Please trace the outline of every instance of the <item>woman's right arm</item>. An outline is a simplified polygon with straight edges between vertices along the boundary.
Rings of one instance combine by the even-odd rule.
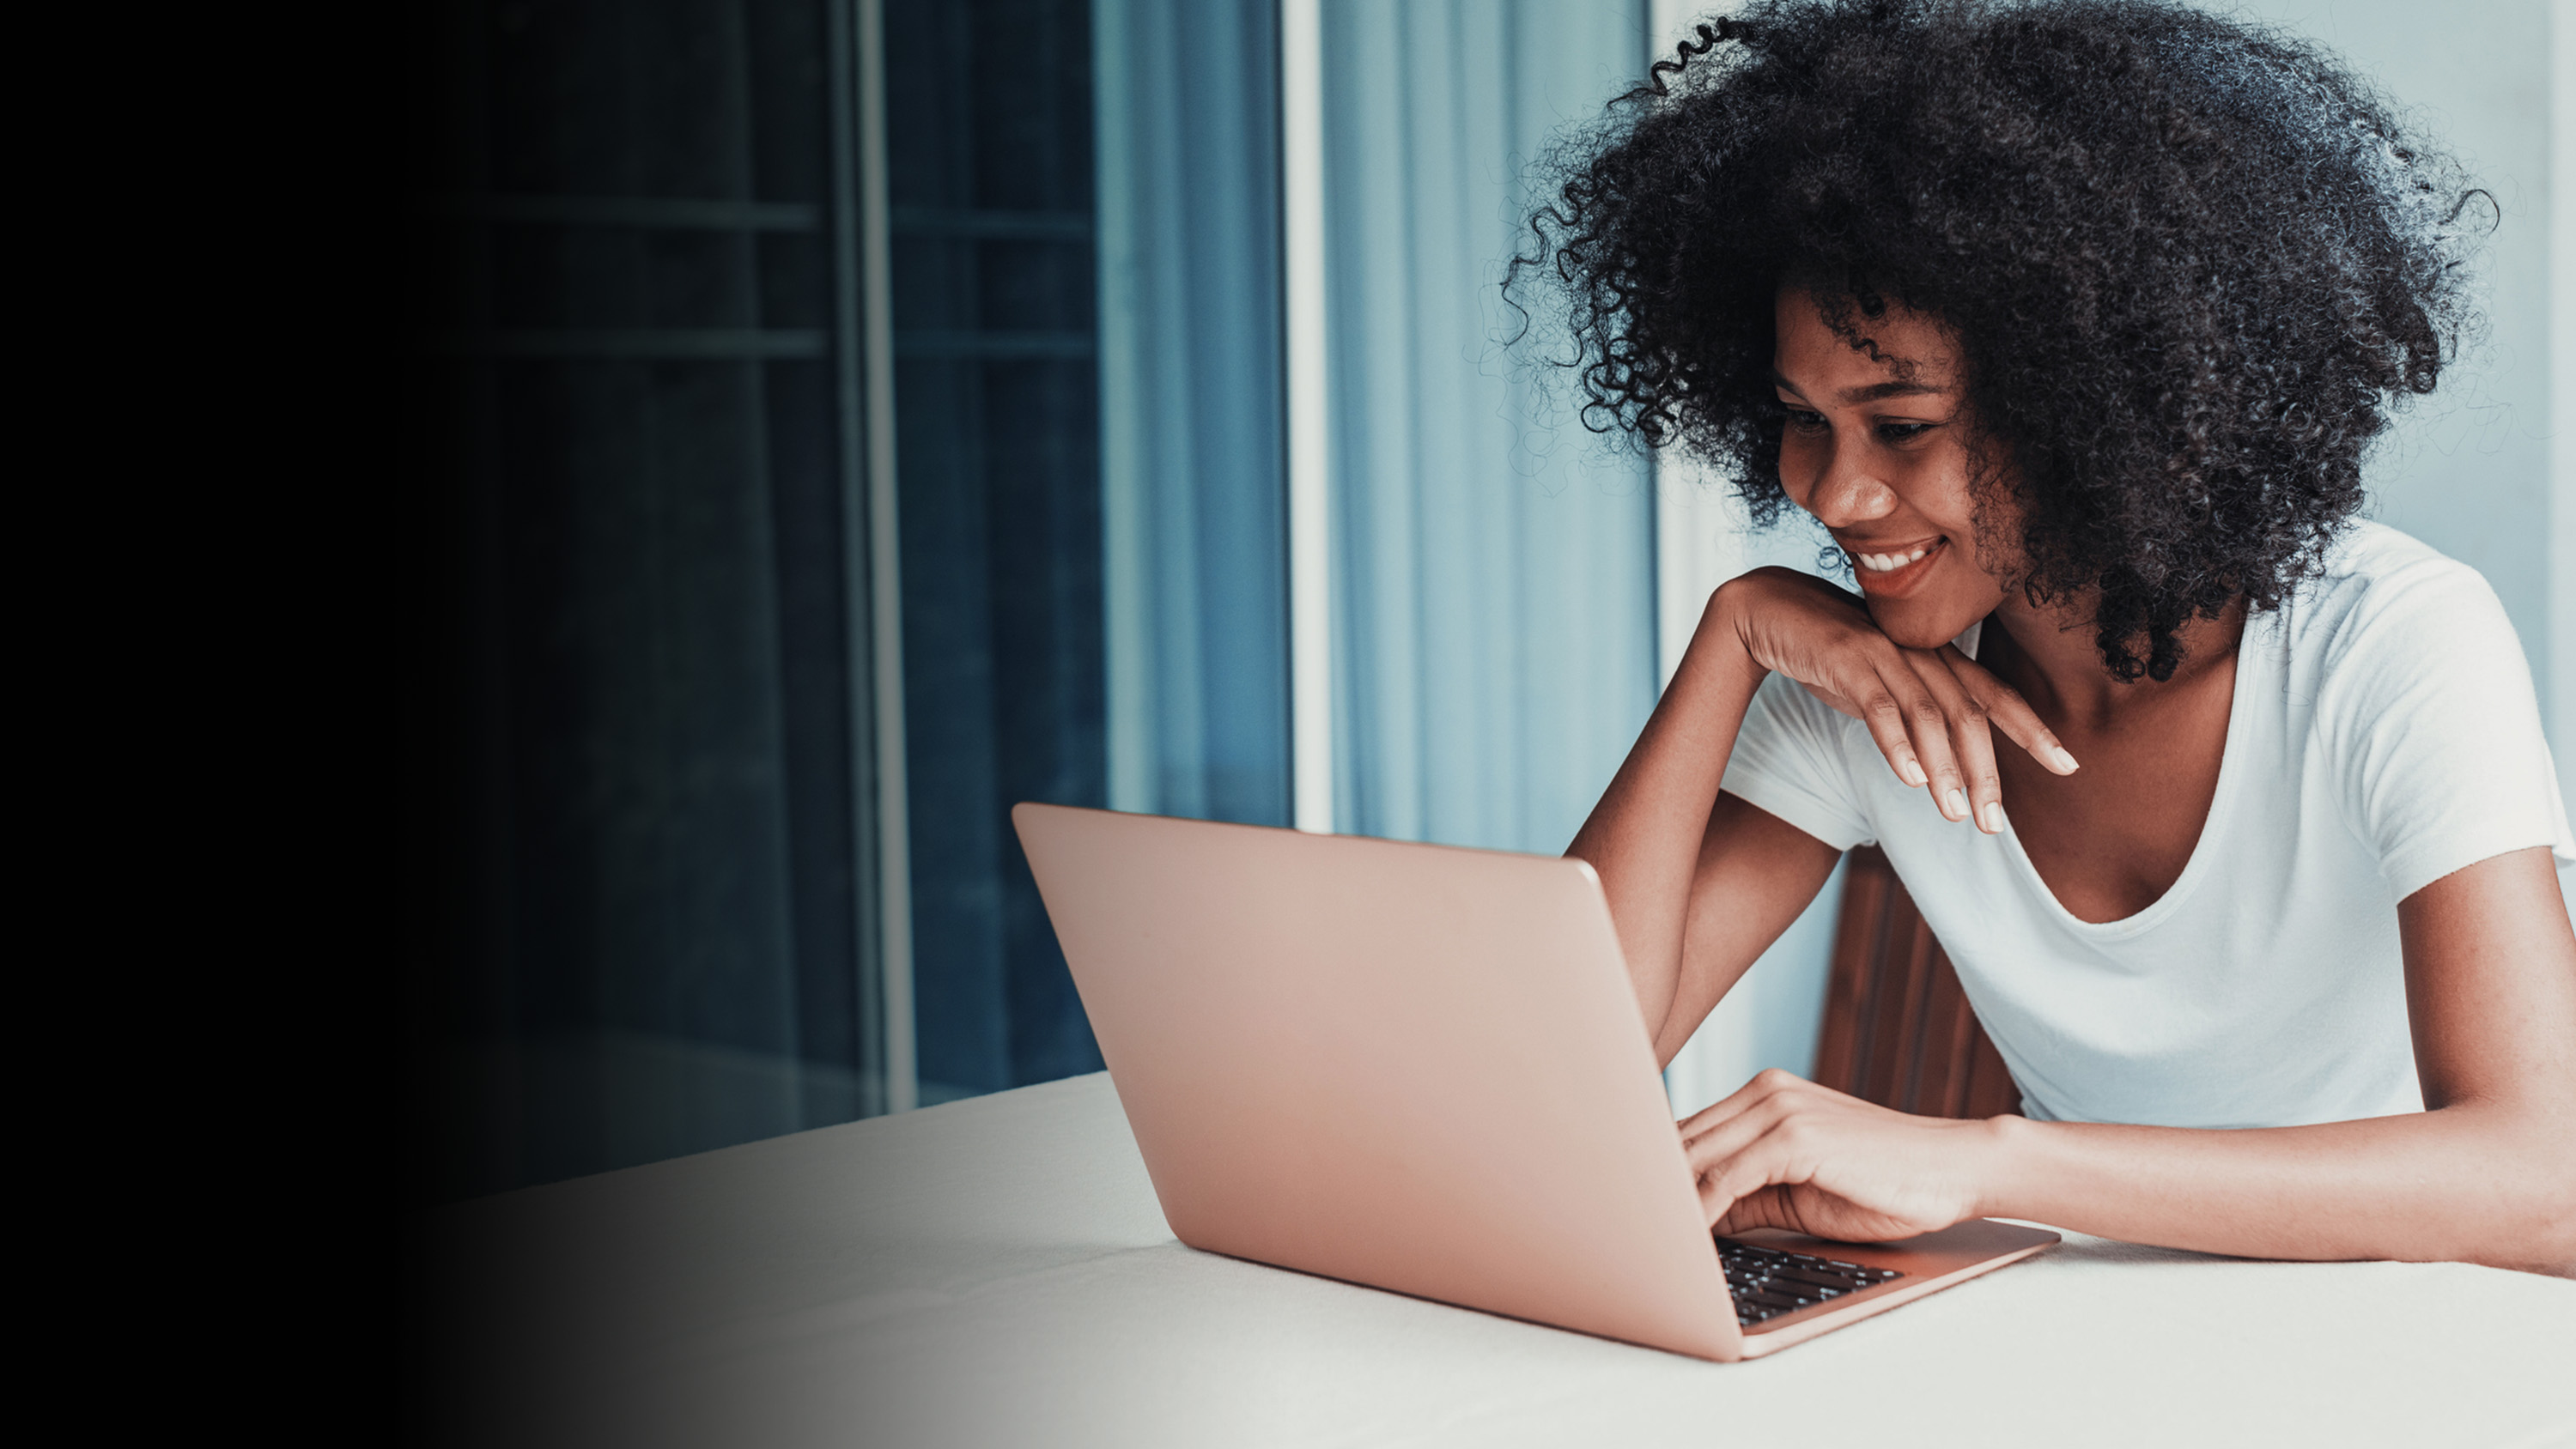
[[[1567,852],[1590,863],[1601,880],[1659,1063],[1666,1066],[1697,1021],[1666,1042],[1679,992],[1685,934],[1700,861],[1715,846],[1722,864],[1733,854],[1715,811],[1732,747],[1755,693],[1769,672],[1743,646],[1732,618],[1732,583],[1712,593],[1686,654],[1631,751]],[[1781,825],[1825,859],[1830,871],[1832,848]],[[1801,900],[1780,923],[1781,930],[1804,905]]]
[[[1723,994],[1815,897],[1839,856],[1832,847],[1740,799],[1719,794],[1726,766],[1755,693],[1770,672],[1785,672],[1837,709],[1862,720],[1899,778],[1945,799],[1958,789],[1977,802],[1996,799],[1989,721],[2046,763],[2057,744],[2017,695],[1955,650],[1902,650],[1877,629],[1857,598],[1820,580],[1786,570],[1762,568],[1730,582],[1712,594],[1684,659],[1622,767],[1566,853],[1590,862],[1601,879],[1659,1063],[1668,1063]]]

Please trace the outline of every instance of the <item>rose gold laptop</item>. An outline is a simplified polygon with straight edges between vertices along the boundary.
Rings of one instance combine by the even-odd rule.
[[[1719,1361],[1759,1356],[1952,1285],[2056,1243],[2054,1233],[1980,1220],[1900,1243],[1856,1246],[1767,1232],[1713,1240],[1702,1215],[1596,876],[1583,862],[1021,803],[1012,816],[1167,1219],[1180,1240],[1197,1248]]]

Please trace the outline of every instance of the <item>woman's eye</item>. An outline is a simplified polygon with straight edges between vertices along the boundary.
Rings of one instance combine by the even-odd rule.
[[[1910,441],[1930,431],[1936,424],[1917,422],[1882,422],[1877,427],[1877,433],[1881,440],[1890,443],[1901,443]]]
[[[1827,427],[1822,415],[1813,411],[1792,408],[1787,410],[1787,422],[1790,429],[1804,433],[1823,432]]]

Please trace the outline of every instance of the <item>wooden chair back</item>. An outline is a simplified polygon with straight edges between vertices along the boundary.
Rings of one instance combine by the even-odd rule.
[[[1969,1005],[1950,961],[1879,849],[1865,846],[1850,853],[1814,1077],[1819,1083],[1878,1104],[1920,1115],[1973,1119],[2019,1112],[2020,1092]]]

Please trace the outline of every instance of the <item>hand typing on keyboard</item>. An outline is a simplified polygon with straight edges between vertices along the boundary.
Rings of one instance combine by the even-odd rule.
[[[1762,1073],[1738,1092],[1678,1125],[1708,1221],[1721,1233],[1776,1227],[1841,1241],[1878,1242],[1917,1236],[1981,1214],[1985,1166],[1995,1153],[1995,1132],[1990,1123],[1915,1116],[1876,1106],[1775,1069]]]

